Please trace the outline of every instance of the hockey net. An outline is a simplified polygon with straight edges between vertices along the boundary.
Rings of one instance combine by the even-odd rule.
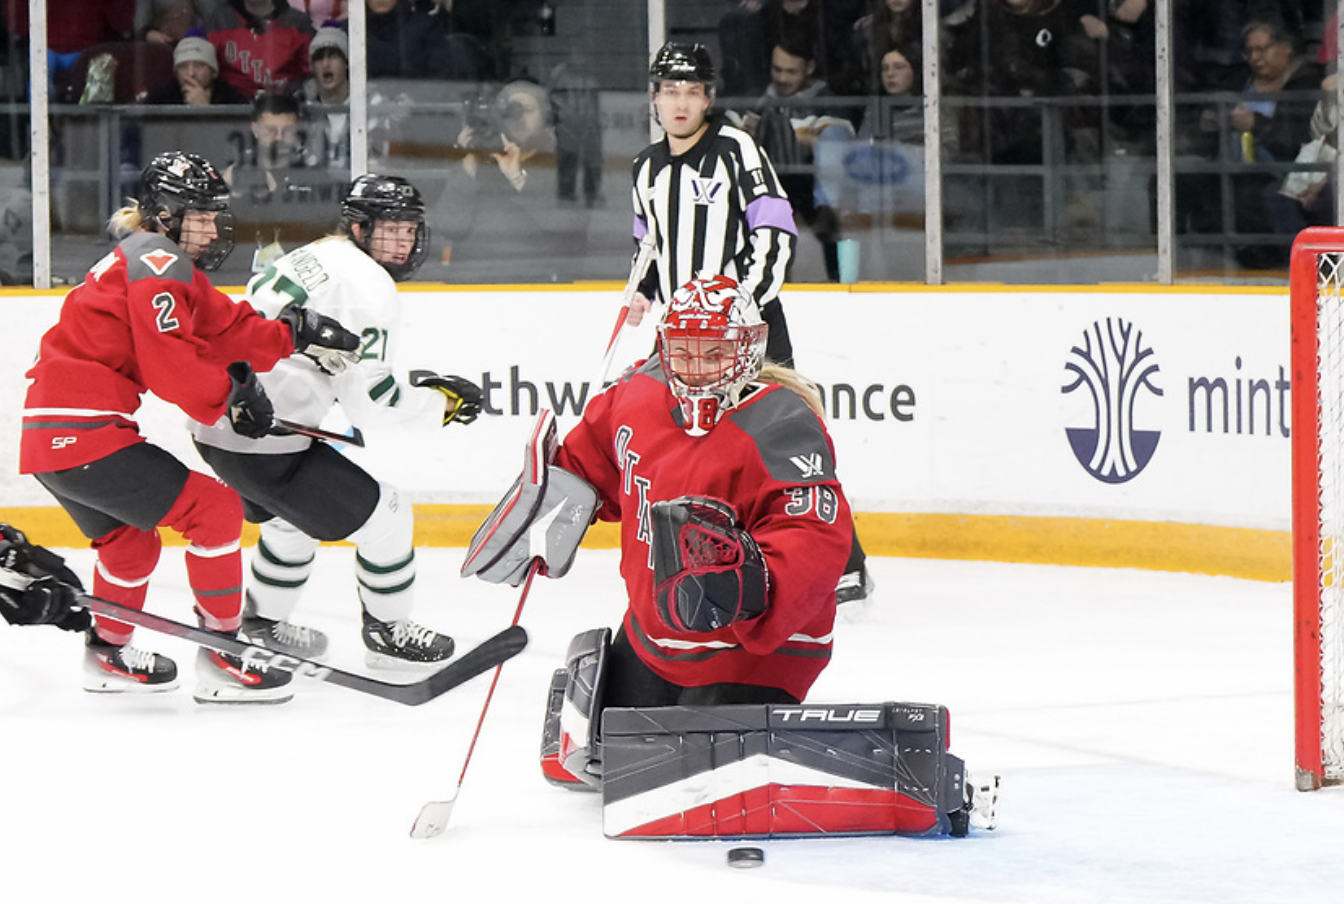
[[[1300,791],[1344,782],[1344,228],[1317,228],[1303,231],[1294,243],[1291,267],[1293,573],[1294,611],[1296,782]]]

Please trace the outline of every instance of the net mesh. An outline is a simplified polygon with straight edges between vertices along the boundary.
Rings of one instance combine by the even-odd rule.
[[[1320,502],[1319,549],[1321,564],[1320,609],[1320,647],[1322,688],[1321,734],[1324,780],[1329,783],[1344,782],[1344,617],[1340,614],[1344,606],[1344,252],[1319,252],[1317,263],[1317,325],[1320,351],[1318,362],[1319,392],[1317,408],[1320,429],[1318,474]]]

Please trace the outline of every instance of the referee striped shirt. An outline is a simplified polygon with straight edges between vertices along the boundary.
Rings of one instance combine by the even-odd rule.
[[[746,132],[713,118],[706,131],[691,149],[679,156],[672,155],[666,138],[645,149],[633,162],[634,239],[638,242],[651,234],[656,254],[639,288],[645,298],[669,300],[675,289],[702,273],[729,275],[762,306],[778,298],[797,239],[791,205],[766,154]]]

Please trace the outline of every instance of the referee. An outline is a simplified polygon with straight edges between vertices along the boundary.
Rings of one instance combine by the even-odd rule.
[[[779,296],[797,240],[792,207],[770,162],[750,135],[709,115],[714,99],[715,67],[707,49],[701,45],[668,43],[659,50],[649,70],[652,99],[665,137],[638,154],[633,167],[634,238],[638,242],[651,235],[655,254],[632,302],[629,323],[639,323],[653,298],[670,299],[675,289],[702,273],[728,275],[755,299],[769,328],[767,358],[792,368],[793,353]]]

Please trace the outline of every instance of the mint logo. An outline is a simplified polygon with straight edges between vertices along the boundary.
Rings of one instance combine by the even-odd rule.
[[[1065,395],[1084,389],[1090,394],[1095,422],[1090,426],[1065,428],[1069,443],[1078,462],[1098,480],[1112,484],[1124,483],[1138,475],[1153,458],[1161,431],[1138,429],[1135,414],[1140,402],[1151,396],[1162,396],[1163,392],[1152,380],[1159,370],[1152,348],[1145,346],[1142,332],[1132,324],[1108,317],[1104,322],[1097,321],[1083,336],[1082,344],[1072,348],[1065,369],[1072,379],[1061,389]]]

